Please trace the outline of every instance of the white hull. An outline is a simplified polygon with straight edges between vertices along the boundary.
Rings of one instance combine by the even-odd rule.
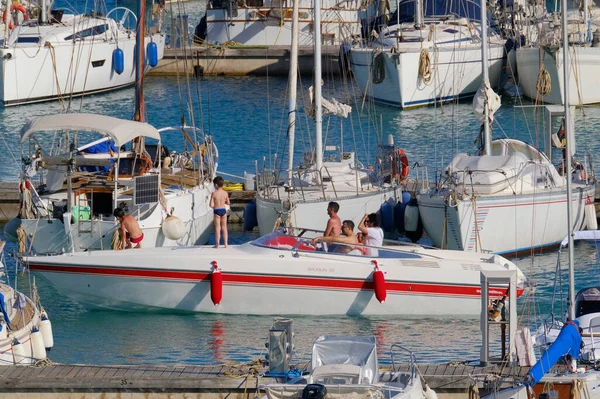
[[[563,56],[561,47],[552,53],[535,47],[521,47],[516,50],[519,83],[525,95],[534,101],[542,103],[563,104],[564,84]],[[579,105],[600,103],[600,93],[597,89],[600,85],[600,77],[597,66],[600,62],[600,48],[594,47],[571,47],[570,52],[574,60],[570,69],[569,88],[570,105]],[[548,72],[550,79],[550,92],[544,96],[538,93],[536,86],[540,72],[540,55],[542,55],[544,67]]]
[[[185,232],[179,240],[170,240],[162,233],[161,226],[167,214],[158,204],[153,210],[138,222],[144,233],[143,247],[151,247],[206,244],[212,231],[213,219],[213,213],[208,201],[211,191],[207,184],[189,190],[176,193],[166,193],[166,209],[174,209],[175,214],[183,223],[185,227]],[[30,239],[33,250],[37,253],[56,253],[87,250],[110,249],[112,238],[116,225],[113,220],[78,220],[66,228],[62,220],[41,218],[39,219],[22,219],[22,224]]]
[[[259,15],[268,13],[273,9],[257,8],[239,9],[238,16],[231,19],[227,17],[227,11],[222,9],[207,9],[207,31],[206,42],[211,43],[235,43],[251,46],[291,46],[291,33],[292,29],[291,10],[282,21],[280,26],[279,20],[263,18]],[[339,10],[323,9],[322,18],[322,28],[325,44],[339,45],[346,39],[360,34],[360,21],[359,16],[360,10],[354,9],[343,9]],[[299,10],[307,16],[301,19],[299,29],[299,46],[305,46],[313,45],[312,32],[313,21],[312,16],[312,10],[305,9]],[[276,11],[281,10],[278,6]]]
[[[352,220],[357,227],[364,214],[377,213],[385,202],[391,201],[393,206],[401,197],[401,186],[397,187],[385,189],[343,197],[323,199],[315,197],[311,200],[287,200],[281,201],[266,198],[262,196],[257,196],[256,203],[258,225],[260,234],[264,235],[273,231],[276,227],[286,225],[314,230],[324,231],[328,217],[326,212],[329,201],[335,201],[341,206],[338,215],[341,220]],[[316,193],[308,193],[306,197],[310,197]],[[282,190],[282,198],[286,198]]]
[[[449,101],[465,97],[472,97],[481,86],[481,46],[477,44],[467,44],[453,38],[454,45],[438,45],[432,42],[414,43],[400,43],[394,47],[374,45],[370,47],[353,46],[350,51],[350,58],[353,73],[362,93],[378,102],[403,108],[408,108]],[[493,87],[497,86],[502,70],[503,44],[496,40],[489,44],[489,78]],[[431,62],[431,80],[427,83],[421,78],[419,70],[422,47],[429,51]],[[384,59],[385,70],[382,82],[374,83],[375,55],[380,52]],[[386,44],[390,43],[392,39],[387,39]]]
[[[291,3],[287,7],[277,0],[261,0],[260,5],[254,0],[244,2],[244,7],[232,9],[228,8],[229,3],[222,1],[212,0],[206,11],[206,36],[205,41],[209,43],[234,43],[253,46],[291,46],[292,26],[292,16]],[[340,45],[345,39],[360,36],[361,32],[361,19],[372,18],[376,13],[377,1],[367,5],[357,0],[322,0],[321,5],[321,28],[323,44]],[[299,46],[313,46],[313,2],[309,0],[299,0]]]
[[[567,233],[566,193],[564,189],[555,188],[551,190],[525,195],[501,195],[479,196],[474,202],[469,198],[457,201],[455,205],[449,206],[445,195],[430,196],[425,194],[418,195],[419,209],[424,228],[435,246],[446,249],[474,252],[491,252],[501,254],[514,254],[528,251],[532,249],[558,245],[563,240]],[[573,191],[573,223],[575,231],[584,228],[584,205],[587,198],[594,198],[594,185],[576,187]]]
[[[406,247],[402,252],[379,248],[379,258],[321,252],[313,250],[291,250],[290,246],[277,244],[282,237],[274,233],[260,239],[262,247],[253,242],[227,248],[193,247],[152,248],[127,251],[91,251],[52,256],[27,257],[26,261],[31,270],[41,274],[60,291],[90,306],[127,310],[150,308],[200,312],[238,314],[293,314],[388,315],[397,314],[418,315],[479,314],[481,305],[480,288],[480,270],[518,270],[512,263],[499,257],[450,251],[430,250],[415,246]],[[372,277],[375,258],[385,273],[387,298],[383,304],[376,299]],[[211,272],[214,262],[222,272],[222,299],[219,305],[214,305],[211,299]],[[491,294],[500,297],[505,289],[499,288]],[[518,272],[521,282],[524,275]]]
[[[83,40],[75,41],[61,39],[73,34],[73,30],[86,28],[97,23],[108,23],[111,27],[116,24],[111,20],[105,20],[109,22],[90,22],[86,21],[65,26],[19,26],[13,31],[7,48],[0,48],[2,85],[0,92],[4,105],[14,105],[44,101],[71,96],[79,96],[118,89],[135,83],[135,66],[134,51],[136,38],[134,31],[127,34],[125,30],[114,27],[115,34],[111,33],[88,37]],[[115,72],[113,66],[113,51],[118,48],[124,51],[124,70],[120,75]],[[146,39],[146,45],[151,41],[157,44],[159,60],[163,57],[165,38],[163,34],[157,33]],[[43,36],[37,43],[19,42],[20,38],[31,36],[32,32],[38,36]],[[37,32],[43,27],[42,33]],[[48,42],[50,46],[44,44]]]
[[[31,337],[31,331],[34,326],[39,329],[41,318],[40,312],[30,299],[26,298],[27,304],[27,308],[24,313],[13,308],[13,304],[16,302],[15,291],[8,285],[0,283],[0,291],[4,297],[7,312],[10,319],[12,329],[7,338],[0,338],[0,365],[7,365],[14,364],[29,365],[34,364],[41,359],[34,359],[33,343]],[[23,350],[22,356],[13,354],[13,343],[15,338],[19,341]],[[2,320],[2,330],[6,332],[6,325]],[[26,316],[30,310],[32,314]],[[19,329],[15,329],[17,323]]]

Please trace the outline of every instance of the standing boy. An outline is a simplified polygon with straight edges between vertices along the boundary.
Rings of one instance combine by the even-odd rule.
[[[214,247],[219,248],[221,233],[222,230],[224,245],[227,249],[228,245],[227,215],[227,205],[230,205],[229,194],[223,190],[224,180],[221,176],[217,176],[213,181],[215,190],[211,195],[209,207],[213,208],[214,215],[215,237],[216,243]]]

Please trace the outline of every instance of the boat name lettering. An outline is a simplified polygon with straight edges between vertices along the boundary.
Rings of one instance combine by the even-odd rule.
[[[329,268],[313,267],[309,267],[308,266],[307,271],[312,272],[330,273],[334,273],[335,272],[335,268]]]

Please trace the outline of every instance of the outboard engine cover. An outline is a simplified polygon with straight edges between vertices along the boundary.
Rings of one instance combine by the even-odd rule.
[[[325,386],[321,384],[309,384],[302,390],[302,399],[324,399],[327,393],[327,390]]]

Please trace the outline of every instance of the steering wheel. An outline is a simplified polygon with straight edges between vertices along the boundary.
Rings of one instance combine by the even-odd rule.
[[[124,25],[127,21],[130,16],[133,18],[134,22],[134,26],[137,26],[138,19],[134,12],[128,8],[124,7],[116,7],[108,12],[106,15],[106,18],[110,18],[111,14],[115,13],[116,18],[117,11],[123,11],[123,16],[118,20],[115,18],[114,19],[119,27],[124,27],[129,28]]]

